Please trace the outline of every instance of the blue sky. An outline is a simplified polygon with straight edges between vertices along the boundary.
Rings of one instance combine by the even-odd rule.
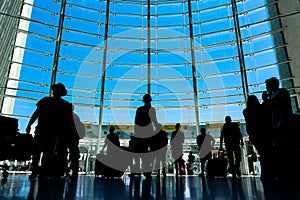
[[[241,86],[240,69],[234,32],[231,6],[227,6],[231,0],[200,0],[192,2],[196,71],[198,91],[199,116],[202,123],[223,121],[225,115],[231,115],[234,120],[243,120],[242,109],[245,107],[243,93]],[[195,124],[195,119],[190,44],[187,8],[187,3],[174,3],[151,5],[151,91],[159,121],[164,124],[172,124],[178,122],[189,124]],[[106,72],[103,117],[103,124],[133,124],[135,109],[142,104],[141,99],[143,94],[147,92],[147,5],[131,4],[112,1],[110,8],[109,31]],[[58,68],[57,81],[65,84],[68,89],[68,95],[65,99],[76,104],[75,110],[84,122],[97,124],[99,119],[99,110],[104,40],[104,29],[106,1],[91,0],[87,1],[67,0],[63,33]],[[19,88],[15,104],[14,114],[20,117],[20,128],[23,132],[29,116],[34,112],[36,100],[48,95],[55,50],[55,42],[61,2],[49,0],[35,0],[31,18],[42,23],[31,22],[28,35],[20,78]],[[278,76],[278,71],[269,22],[263,22],[251,25],[268,17],[265,5],[265,0],[238,2],[238,8],[244,54],[250,93],[257,94],[259,98],[261,91],[265,89],[264,81],[271,76]]]

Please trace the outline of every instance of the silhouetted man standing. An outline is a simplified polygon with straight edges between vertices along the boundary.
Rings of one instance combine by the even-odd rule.
[[[107,155],[110,156],[115,156],[117,152],[118,147],[120,147],[120,142],[118,134],[115,133],[115,128],[114,126],[110,126],[109,130],[109,134],[106,136],[102,150],[102,153],[107,146]]]
[[[263,105],[266,109],[269,120],[267,126],[270,127],[270,130],[266,130],[271,133],[269,138],[272,144],[271,151],[269,151],[267,157],[269,158],[268,161],[269,171],[271,171],[271,178],[289,178],[293,175],[289,172],[293,171],[290,166],[286,164],[285,160],[293,160],[294,156],[290,153],[297,144],[294,142],[295,138],[292,134],[289,125],[293,113],[292,108],[290,94],[287,89],[283,88],[279,88],[279,81],[276,77],[272,77],[265,81],[266,85],[266,91],[262,93]]]
[[[32,179],[36,178],[38,171],[38,164],[40,159],[40,155],[43,150],[44,154],[57,150],[60,147],[56,145],[64,140],[63,134],[67,131],[66,128],[67,121],[72,115],[72,108],[70,105],[70,103],[60,97],[67,95],[67,91],[65,87],[62,83],[58,83],[50,86],[53,92],[53,97],[45,97],[40,100],[36,105],[37,107],[32,116],[27,126],[26,131],[28,135],[31,129],[31,125],[38,119],[38,123],[36,127],[35,132],[34,140],[35,144],[34,151],[32,159],[32,173],[29,178]]]
[[[142,168],[144,175],[149,176],[147,177],[151,176],[151,169],[150,165],[151,161],[152,161],[150,157],[147,157],[145,153],[149,152],[150,144],[150,139],[154,134],[155,127],[157,127],[158,121],[157,123],[156,110],[151,105],[152,97],[148,94],[144,94],[143,99],[144,105],[140,107],[136,110],[135,121],[134,130],[136,141],[136,148],[137,153],[141,153],[142,161]],[[137,159],[135,163],[139,165],[138,160]]]
[[[179,168],[182,163],[183,148],[183,144],[185,139],[184,134],[180,129],[182,124],[178,123],[175,126],[175,131],[172,132],[171,137],[171,142],[170,140],[172,155],[175,160],[174,163],[175,167],[175,171],[177,177],[179,173]]]
[[[241,176],[240,168],[241,156],[241,152],[240,145],[242,146],[244,145],[243,140],[242,134],[239,127],[237,123],[232,123],[231,118],[230,116],[226,116],[225,119],[225,123],[221,131],[220,142],[220,149],[222,149],[223,141],[224,140],[225,145],[229,161],[229,169],[231,173],[235,179],[236,175],[239,177]]]

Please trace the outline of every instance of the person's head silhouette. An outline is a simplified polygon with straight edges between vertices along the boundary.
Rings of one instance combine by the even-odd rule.
[[[231,121],[232,121],[230,116],[226,116],[225,119],[226,124],[227,123],[231,123]]]
[[[270,78],[265,81],[266,85],[266,87],[267,91],[272,92],[276,92],[279,88],[279,80],[275,77],[271,77],[273,78]]]
[[[201,128],[200,130],[201,134],[206,134],[206,129],[205,128]]]
[[[54,97],[58,97],[65,96],[67,93],[67,91],[65,87],[62,83],[59,83],[51,85],[51,88],[53,92]]]
[[[115,129],[115,127],[114,126],[110,126],[109,131],[110,133],[114,133]]]
[[[179,130],[181,126],[181,124],[180,123],[176,123],[175,128],[177,130]]]
[[[149,94],[145,94],[143,97],[143,102],[146,103],[150,103],[152,100],[151,96]]]
[[[260,103],[259,102],[258,98],[254,95],[250,95],[249,97],[248,95],[247,103],[247,107],[253,108],[258,107]]]

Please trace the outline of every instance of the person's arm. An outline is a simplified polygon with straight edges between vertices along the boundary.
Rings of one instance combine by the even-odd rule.
[[[31,130],[31,126],[37,119],[39,114],[38,113],[38,109],[36,109],[32,115],[30,119],[26,128],[26,133],[29,134]]]

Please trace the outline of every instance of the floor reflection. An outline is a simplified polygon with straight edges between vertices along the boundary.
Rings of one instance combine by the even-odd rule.
[[[203,177],[191,176],[174,177],[176,176],[158,177],[153,176],[146,179],[144,176],[131,178],[126,176],[116,179],[95,178],[94,176],[79,176],[78,179],[73,180],[69,178],[54,180],[45,180],[29,181],[27,176],[9,176],[6,182],[2,182],[0,194],[0,199],[3,200],[9,199],[52,200],[68,199],[73,200],[106,199],[110,200],[127,199],[137,200],[158,199],[174,199],[178,200],[183,199],[218,199],[243,200],[264,199],[268,200],[279,199],[300,199],[299,191],[300,189],[299,185],[286,185],[271,183],[263,184],[258,177],[244,177],[240,179],[232,179],[231,177],[216,179]]]

